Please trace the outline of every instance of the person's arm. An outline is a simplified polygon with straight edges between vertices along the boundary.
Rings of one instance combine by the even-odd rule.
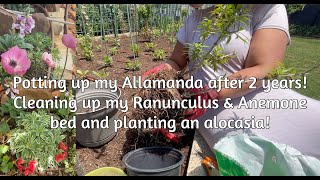
[[[187,64],[188,59],[187,54],[187,49],[183,44],[178,41],[177,42],[171,55],[167,61],[165,63],[169,69],[174,69],[178,71],[182,70]]]
[[[275,67],[281,62],[283,61],[285,55],[286,49],[288,42],[288,38],[287,34],[283,31],[278,29],[261,29],[254,32],[250,45],[249,51],[245,63],[245,68],[235,73],[228,78],[231,79],[235,79],[239,77],[248,77],[245,79],[249,79],[250,77],[254,77],[258,79],[263,78]],[[246,83],[248,84],[243,84],[243,87],[238,89],[229,89],[223,88],[219,93],[219,99],[234,98],[242,96],[254,90],[255,89],[249,89],[250,83]],[[261,86],[261,81],[256,83],[256,86]]]

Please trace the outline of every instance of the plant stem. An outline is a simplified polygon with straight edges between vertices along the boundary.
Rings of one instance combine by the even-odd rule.
[[[64,74],[64,70],[65,71],[68,58],[68,54],[69,48],[67,48],[66,54],[66,58],[64,66],[62,73],[60,77],[60,81],[61,80]]]

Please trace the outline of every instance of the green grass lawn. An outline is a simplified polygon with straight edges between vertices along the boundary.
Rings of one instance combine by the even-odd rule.
[[[320,63],[320,39],[313,39],[297,37],[292,37],[292,42],[287,51],[286,56],[284,63],[287,67],[292,67],[296,69],[298,73],[303,72]],[[310,72],[310,73],[307,77],[307,89],[298,89],[297,91],[307,96],[320,100],[320,67]]]

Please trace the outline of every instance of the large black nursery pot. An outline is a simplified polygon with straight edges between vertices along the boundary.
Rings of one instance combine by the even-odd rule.
[[[181,170],[181,166],[183,163],[185,158],[183,154],[179,150],[171,148],[161,147],[147,147],[145,148],[141,148],[130,152],[125,155],[122,160],[125,165],[127,172],[127,176],[180,176]]]
[[[109,142],[113,139],[116,134],[114,127],[114,120],[117,119],[117,115],[118,109],[109,107],[106,107],[106,100],[118,100],[121,93],[119,88],[117,92],[111,92],[111,89],[104,88],[102,89],[95,89],[95,82],[91,82],[89,88],[85,89],[85,91],[81,93],[80,89],[76,90],[76,95],[77,105],[78,109],[76,113],[76,129],[77,127],[76,139],[78,143],[86,147],[98,147],[103,145]],[[106,116],[108,116],[108,128],[96,128],[84,129],[81,124],[85,120],[99,120],[99,122],[106,119]],[[100,100],[101,104],[100,108],[94,112],[89,109],[83,109],[82,104],[82,100],[93,100],[97,99]]]

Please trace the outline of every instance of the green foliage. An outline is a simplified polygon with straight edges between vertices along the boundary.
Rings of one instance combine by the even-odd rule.
[[[144,43],[147,48],[147,51],[154,51],[154,50],[157,45],[157,44],[150,42],[151,43],[146,42]]]
[[[6,174],[13,168],[13,164],[12,162],[8,162],[10,161],[10,157],[6,155],[5,155],[9,149],[9,146],[5,145],[0,145],[0,171],[5,174]]]
[[[31,78],[36,77],[34,78],[46,76],[47,74],[48,68],[46,64],[44,62],[43,64],[42,55],[45,52],[41,50],[36,50],[34,51],[29,51],[28,54],[28,58],[31,60],[32,64],[30,68],[25,75],[25,77]]]
[[[111,55],[116,55],[119,51],[119,50],[118,46],[116,46],[109,49]]]
[[[152,42],[153,34],[152,36],[152,31],[149,27],[145,26],[141,28],[141,32],[140,33],[143,39],[150,42],[151,40]]]
[[[176,38],[173,36],[172,36],[168,38],[170,43],[171,44],[175,44],[176,42]]]
[[[52,40],[47,34],[40,32],[36,32],[38,33],[31,34],[26,36],[25,39],[26,42],[32,44],[34,47],[36,51],[42,51],[42,54],[45,51],[49,51],[51,48],[52,44]]]
[[[128,70],[135,71],[140,70],[141,66],[141,64],[139,60],[135,60],[133,61],[129,61],[125,63],[125,68]]]
[[[192,44],[189,44],[189,47],[193,53],[191,57],[190,61],[200,60],[200,63],[195,63],[189,70],[185,69],[181,73],[183,76],[187,71],[193,72],[198,70],[205,65],[209,65],[215,69],[213,70],[217,70],[218,66],[227,62],[231,58],[233,57],[235,53],[225,54],[224,53],[222,48],[219,44],[221,40],[226,40],[227,45],[230,41],[233,35],[245,42],[246,41],[240,32],[244,29],[244,25],[246,25],[249,21],[249,8],[245,8],[243,4],[216,4],[211,12],[209,17],[204,18],[199,24],[198,28],[199,28],[201,42],[196,42]],[[204,52],[203,48],[208,48],[205,45],[206,42],[211,35],[218,35],[217,40],[211,46],[208,51]]]
[[[268,79],[285,79],[289,77],[293,78],[295,77],[297,72],[296,69],[292,68],[286,68],[283,63],[280,63],[277,67],[272,69],[272,71],[265,77]]]
[[[298,11],[302,11],[304,8],[306,4],[287,4],[285,5],[287,10],[288,15],[290,15]]]
[[[181,11],[181,18],[183,19],[187,17],[189,12],[190,11],[186,8],[182,8]]]
[[[106,66],[111,66],[113,61],[112,57],[107,55],[106,54],[103,58],[103,61]]]
[[[5,7],[8,9],[21,12],[25,12],[34,13],[35,11],[33,7],[29,4],[5,4]]]
[[[71,120],[72,118],[75,114],[73,111],[72,113],[69,106],[67,107],[60,107],[55,114],[59,116],[61,118],[67,120]],[[63,93],[61,94],[60,99],[63,100],[67,100],[69,104],[69,102],[73,99],[73,92],[71,88],[68,93],[69,94]]]
[[[59,143],[66,137],[62,134],[61,129],[50,129],[50,115],[43,111],[36,112],[34,111],[31,113],[27,113],[20,116],[17,122],[17,128],[11,131],[11,136],[8,142],[9,143],[11,152],[16,155],[17,158],[21,158],[25,160],[25,161],[36,160],[38,161],[38,166],[40,170],[45,170],[49,168],[56,168],[57,164],[54,157],[62,151],[58,149]]]
[[[140,48],[138,44],[132,44],[130,47],[136,57],[139,56]]]
[[[159,29],[154,29],[153,28],[152,33],[153,38],[158,39],[161,35],[161,33]]]
[[[10,98],[6,103],[1,105],[0,108],[0,116],[9,115],[11,118],[16,119],[17,119],[19,115],[20,117],[20,115],[26,113],[21,109],[15,108],[14,104],[14,100]],[[18,105],[21,105],[21,102],[17,101]]]
[[[32,65],[30,69],[27,71],[26,76],[30,78],[37,77],[42,77],[46,75],[47,75],[48,68],[47,67],[45,63],[43,63],[42,56],[42,54],[46,51],[52,54],[54,62],[55,61],[60,61],[60,52],[58,48],[52,48],[52,40],[47,34],[40,32],[39,32],[32,34],[28,35],[25,37],[25,41],[33,46],[35,48],[31,51],[30,49],[28,52],[28,56],[31,61],[32,61]]]
[[[6,135],[10,130],[10,128],[7,122],[2,122],[0,125],[0,135],[5,136],[6,136]]]
[[[93,48],[92,43],[93,41],[90,35],[88,34],[84,34],[86,35],[78,35],[77,40],[78,38],[79,43],[77,43],[77,44],[79,48],[82,52],[84,56],[84,58],[88,60],[92,60],[93,56],[94,58],[93,52]]]
[[[106,79],[109,75],[109,73],[104,71],[98,71],[100,72],[94,71],[92,73],[101,79]]]
[[[84,78],[88,75],[89,71],[90,70],[77,70],[77,75],[81,77],[82,78]]]
[[[213,49],[212,53],[210,53],[206,56],[203,56],[206,58],[203,61],[203,65],[208,65],[212,67],[216,72],[218,68],[218,65],[224,64],[224,63],[228,62],[229,59],[232,58],[235,53],[228,54],[224,54],[223,49],[220,45],[216,45]]]
[[[165,60],[166,54],[166,52],[164,50],[158,49],[156,50],[155,50],[153,54],[154,60]]]
[[[139,23],[139,28],[146,27],[150,25],[150,23],[152,15],[152,6],[154,5],[150,4],[140,4],[142,5],[138,5],[137,12],[138,12],[138,16],[140,24]]]
[[[96,46],[96,50],[99,51],[101,51],[102,46],[101,45],[97,45],[99,46]]]
[[[17,46],[22,49],[32,50],[34,48],[32,44],[25,42],[25,39],[21,38],[18,34],[6,34],[1,36],[0,37],[0,53],[4,52],[8,50],[12,47]]]
[[[64,172],[68,174],[70,176],[76,176],[75,166],[77,161],[76,156],[76,144],[73,144],[72,148],[69,148],[68,153],[68,157],[64,162],[65,169]]]
[[[51,53],[54,61],[59,62],[61,59],[60,54],[60,50],[59,49],[54,47],[54,48],[51,49]]]
[[[115,38],[113,39],[112,40],[113,46],[118,47],[120,47],[120,39],[119,38]]]
[[[307,26],[297,25],[291,24],[289,27],[290,35],[302,36],[307,37],[311,37],[316,36],[320,37],[320,27],[318,26]]]

